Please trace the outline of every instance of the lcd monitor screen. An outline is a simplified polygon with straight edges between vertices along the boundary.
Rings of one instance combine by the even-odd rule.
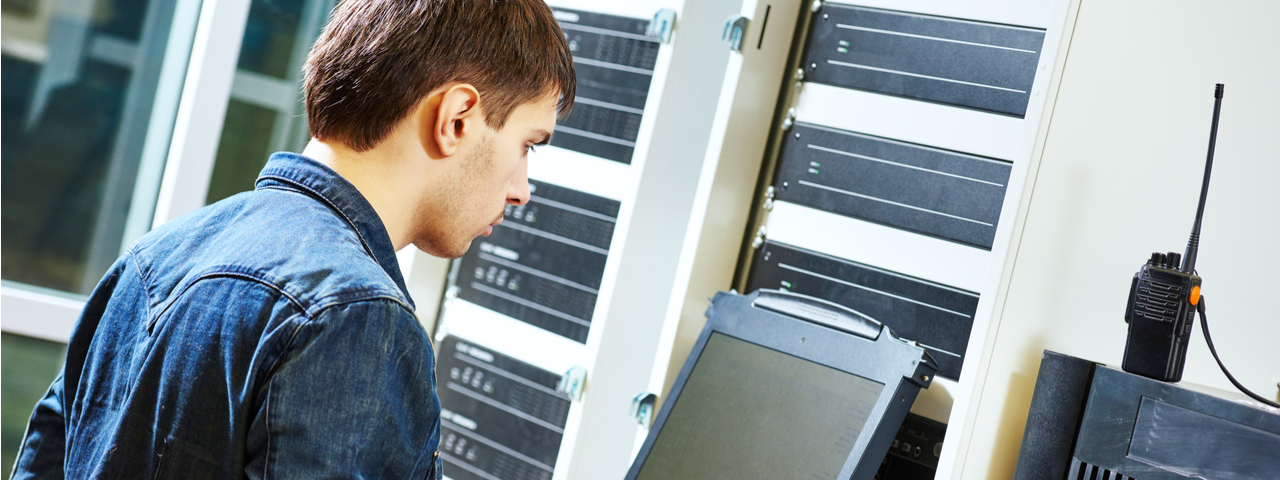
[[[884,385],[852,374],[718,333],[713,331],[682,389],[638,474],[638,479],[709,478],[758,479],[835,479],[855,445]]]

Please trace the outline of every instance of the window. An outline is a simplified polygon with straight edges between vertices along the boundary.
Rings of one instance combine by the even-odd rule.
[[[200,1],[120,0],[4,0],[0,5],[0,142],[0,208],[0,274],[3,278],[2,390],[0,400],[2,411],[0,468],[7,479],[34,404],[43,396],[63,363],[66,339],[84,298],[127,245],[150,228],[199,11]]]
[[[3,170],[0,192],[3,214],[0,242],[4,259],[1,269],[3,280],[87,295],[126,244],[149,229],[170,132],[190,48],[191,22],[174,22],[179,3],[154,0],[4,0],[1,47]]]
[[[309,138],[301,89],[302,67],[310,48],[321,31],[335,0],[254,0],[251,7],[212,174],[205,202],[209,204],[243,191],[252,190],[254,182],[270,154],[277,151],[301,151]]]
[[[301,64],[336,0],[1,0],[0,5],[0,118],[2,170],[0,177],[0,275],[3,383],[2,474],[7,479],[31,410],[62,367],[67,340],[87,295],[126,248],[153,227],[239,191],[249,190],[271,151],[301,149],[308,137],[300,94]]]
[[[270,153],[280,150],[300,151],[309,138],[300,92],[301,64],[337,0],[0,0],[0,139],[3,170],[0,174],[0,313],[3,336],[3,428],[2,475],[7,478],[32,409],[60,369],[71,332],[86,298],[108,268],[132,243],[154,227],[233,194],[250,189]],[[411,289],[429,292],[418,305],[434,312],[430,297],[442,288],[445,260],[415,261],[412,253],[401,258],[404,272],[423,271],[408,281]]]

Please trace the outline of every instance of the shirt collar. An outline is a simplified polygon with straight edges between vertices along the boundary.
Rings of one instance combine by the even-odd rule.
[[[391,240],[385,226],[372,206],[355,186],[329,167],[304,155],[287,152],[279,152],[272,155],[256,181],[255,188],[284,187],[300,191],[322,202],[337,213],[356,233],[367,252],[374,258],[400,289],[412,307],[413,303],[408,293]]]

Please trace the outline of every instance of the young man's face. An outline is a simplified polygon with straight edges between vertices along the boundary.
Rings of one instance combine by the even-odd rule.
[[[414,242],[421,250],[445,258],[455,258],[464,255],[475,237],[489,235],[502,218],[506,205],[520,205],[528,202],[530,194],[527,179],[527,155],[535,146],[547,144],[555,127],[557,98],[551,95],[520,106],[514,109],[501,131],[484,126],[476,137],[460,146],[458,153],[459,159],[440,192],[444,205],[428,216],[442,218],[419,218],[424,230]]]

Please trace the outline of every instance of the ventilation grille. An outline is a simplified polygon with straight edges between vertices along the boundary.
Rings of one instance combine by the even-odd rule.
[[[1090,464],[1073,457],[1070,470],[1068,476],[1068,480],[1139,480],[1133,477],[1124,475],[1106,468]]]
[[[1139,284],[1138,299],[1135,309],[1135,314],[1152,320],[1166,322],[1174,322],[1179,312],[1181,298],[1179,285],[1168,282],[1143,278]]]

